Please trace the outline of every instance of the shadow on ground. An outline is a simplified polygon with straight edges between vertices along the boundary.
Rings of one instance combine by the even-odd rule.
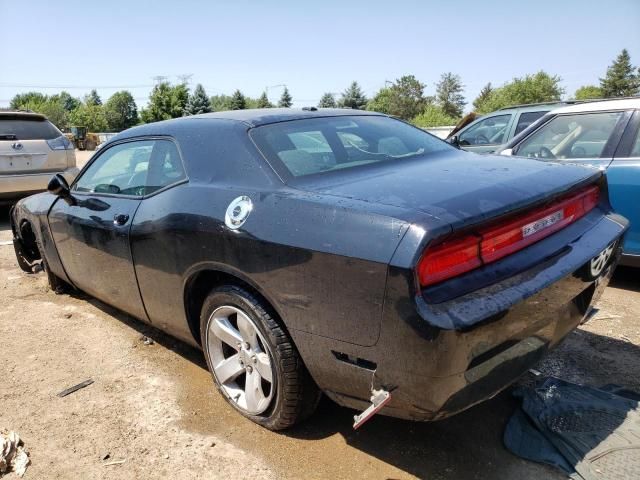
[[[340,407],[327,399],[323,399],[316,414],[303,424],[280,434],[273,434],[239,418],[229,421],[225,415],[225,426],[221,426],[214,406],[203,404],[198,412],[199,428],[220,434],[222,428],[229,428],[234,432],[231,441],[258,454],[263,453],[259,442],[242,440],[253,436],[268,441],[275,450],[288,446],[303,455],[299,460],[301,468],[312,468],[306,473],[313,476],[315,462],[322,457],[323,441],[339,435],[348,446],[409,474],[422,478],[522,478],[565,478],[559,471],[519,459],[503,448],[502,437],[505,425],[517,404],[508,391],[488,401],[449,419],[430,423],[417,423],[380,416],[376,417],[358,432],[351,428],[354,411]],[[635,377],[640,359],[640,348],[636,345],[609,337],[581,330],[570,335],[564,344],[545,359],[540,366],[544,373],[576,382],[597,386]],[[82,296],[89,302],[137,331],[178,354],[205,371],[206,365],[200,351],[185,344],[96,300]],[[336,463],[349,463],[349,458],[335,458]],[[342,454],[349,455],[350,449],[341,447]],[[202,388],[214,388],[210,384]]]

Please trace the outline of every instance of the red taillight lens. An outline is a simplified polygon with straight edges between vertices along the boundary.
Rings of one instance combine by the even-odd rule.
[[[428,286],[456,276],[497,260],[526,247],[546,237],[579,219],[595,207],[599,200],[599,188],[594,186],[545,208],[536,210],[521,217],[504,221],[497,225],[481,229],[475,234],[448,241],[428,249],[418,264],[418,276],[421,286]]]
[[[430,285],[461,274],[481,266],[481,261],[479,256],[480,238],[474,235],[443,243],[435,247],[428,250],[421,260],[418,267],[418,274],[421,285],[425,286]]]

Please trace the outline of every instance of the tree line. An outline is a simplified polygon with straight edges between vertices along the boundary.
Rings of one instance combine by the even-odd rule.
[[[191,91],[186,83],[174,84],[162,81],[152,88],[147,106],[139,111],[131,93],[125,90],[114,93],[104,104],[95,89],[82,99],[73,97],[66,91],[48,96],[38,92],[19,93],[11,100],[10,108],[27,109],[44,114],[60,129],[65,130],[73,125],[84,125],[91,131],[119,131],[141,123],[147,123],[185,116],[224,110],[234,110],[254,108],[292,107],[293,99],[286,85],[276,105],[271,103],[265,90],[259,98],[250,98],[237,89],[233,94],[208,96],[203,86],[199,84]],[[324,93],[317,106],[321,108],[345,108],[373,110],[395,116],[423,127],[454,125],[460,120],[467,102],[463,94],[464,86],[459,75],[447,71],[435,85],[435,95],[425,94],[426,85],[412,75],[406,75],[386,84],[371,98],[367,98],[357,81],[353,81],[341,94]],[[561,86],[561,77],[542,71],[516,78],[497,88],[487,83],[472,102],[474,112],[482,114],[512,105],[545,102],[559,101],[566,91]],[[586,85],[577,89],[572,97],[578,100],[632,96],[640,95],[640,69],[632,64],[628,51],[624,48],[609,67],[598,85]]]

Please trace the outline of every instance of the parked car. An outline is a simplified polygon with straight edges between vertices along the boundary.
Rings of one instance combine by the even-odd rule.
[[[212,113],[144,125],[122,132],[97,152],[70,186],[60,174],[52,177],[48,192],[23,199],[12,209],[11,220],[18,263],[26,272],[41,262],[54,290],[73,286],[203,350],[215,384],[226,400],[243,415],[270,429],[285,429],[312,413],[322,391],[341,405],[362,409],[383,406],[382,414],[428,421],[452,415],[492,396],[522,375],[583,320],[607,283],[618,260],[619,244],[628,222],[611,211],[602,172],[575,166],[489,156],[483,161],[397,119],[370,112],[335,109],[270,109]]]
[[[505,155],[523,156],[564,163],[572,163],[606,169],[610,202],[615,210],[630,220],[630,230],[625,239],[621,264],[640,267],[640,98],[633,98],[580,104],[557,109],[547,114],[537,125],[526,131],[509,143],[501,153]]]
[[[52,173],[62,173],[70,183],[78,172],[73,146],[63,134],[49,121],[42,115],[30,112],[10,110],[0,110],[0,204],[12,203],[18,198],[45,190]]]
[[[506,143],[548,112],[567,103],[565,102],[545,103],[522,105],[507,107],[485,115],[481,116],[459,130],[454,129],[448,138],[449,142],[465,150],[477,153],[492,153],[503,148]]]

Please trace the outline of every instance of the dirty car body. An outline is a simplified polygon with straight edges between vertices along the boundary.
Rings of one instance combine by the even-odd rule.
[[[381,413],[416,420],[434,420],[454,414],[496,394],[524,373],[583,320],[609,280],[619,255],[619,241],[627,227],[626,219],[611,212],[602,171],[526,159],[487,157],[482,160],[399,121],[376,113],[345,110],[302,111],[273,109],[209,114],[140,126],[117,135],[96,154],[71,187],[75,206],[47,192],[21,201],[11,214],[15,240],[25,262],[33,263],[44,257],[48,269],[62,280],[193,345],[201,346],[199,315],[207,291],[224,282],[250,290],[273,312],[290,337],[317,386],[340,405],[365,409],[373,388],[388,390],[393,397]],[[140,149],[155,141],[169,142],[185,171],[147,191],[118,191],[98,185],[83,190],[83,178],[108,151],[142,141]],[[229,222],[229,205],[241,196],[251,199],[251,211],[239,226]],[[514,229],[525,237],[516,240],[494,236]]]

